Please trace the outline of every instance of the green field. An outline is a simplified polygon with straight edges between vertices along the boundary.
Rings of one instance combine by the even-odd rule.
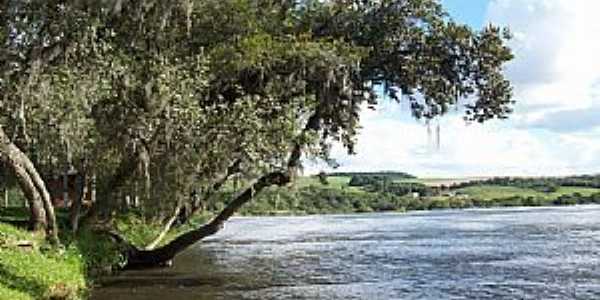
[[[575,193],[578,193],[584,196],[588,196],[600,192],[600,189],[580,187],[559,187],[556,192],[548,193],[539,192],[532,189],[507,186],[485,185],[469,187],[456,190],[456,191],[466,195],[470,198],[474,198],[483,200],[487,200],[512,197],[514,196],[531,197],[539,197],[547,199],[553,199],[563,195],[571,195]]]
[[[589,196],[595,193],[600,193],[600,189],[584,187],[559,187],[556,192],[548,193],[541,192],[530,188],[523,188],[511,186],[489,185],[479,185],[453,190],[471,198],[487,200],[517,196],[528,197],[538,197],[548,199],[554,199],[563,195],[570,195],[578,193],[584,196]],[[429,186],[438,186],[442,185],[449,186],[453,184],[468,182],[474,180],[484,180],[488,178],[484,177],[467,177],[465,178],[423,178],[405,179],[393,180],[397,182],[408,183],[420,183]],[[349,189],[355,191],[362,191],[362,187],[353,187],[347,186],[351,179],[351,176],[331,176],[327,178],[328,183],[327,188]],[[294,186],[298,188],[313,186],[314,187],[324,187],[316,176],[304,176],[298,178]],[[432,199],[444,198],[435,195]]]
[[[347,188],[356,190],[360,188],[352,187],[348,186],[348,185],[352,177],[344,176],[331,176],[327,177],[327,187],[334,188],[340,188],[338,189]],[[295,187],[300,188],[311,186],[316,186],[323,187],[319,180],[317,176],[305,176],[298,178],[294,185]]]

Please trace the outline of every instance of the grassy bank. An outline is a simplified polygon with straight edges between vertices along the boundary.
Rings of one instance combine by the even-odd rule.
[[[48,299],[79,299],[84,297],[87,289],[86,276],[86,262],[81,252],[75,247],[68,247],[64,249],[56,249],[45,244],[44,239],[40,236],[8,224],[0,223],[0,299],[13,300]]]
[[[10,209],[2,208],[0,212],[0,300],[77,299],[85,299],[88,292],[97,277],[110,274],[124,262],[115,245],[107,236],[98,234],[84,227],[75,238],[67,229],[63,229],[60,237],[62,246],[58,247],[47,244],[42,235],[30,232],[18,226],[11,224],[25,224],[27,213],[23,208],[14,208]],[[118,229],[127,239],[139,246],[147,245],[163,230],[160,224],[145,223],[137,214],[133,212],[115,220]],[[193,219],[190,225],[180,227],[167,235],[163,242],[164,243],[178,234],[205,220],[210,216],[205,214]],[[59,212],[59,223],[66,222],[66,212]]]

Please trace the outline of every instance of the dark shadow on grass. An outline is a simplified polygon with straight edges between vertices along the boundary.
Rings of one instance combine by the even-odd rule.
[[[35,299],[41,299],[46,291],[47,287],[37,282],[15,274],[6,269],[6,267],[0,264],[0,283],[4,285],[9,288],[31,295]]]

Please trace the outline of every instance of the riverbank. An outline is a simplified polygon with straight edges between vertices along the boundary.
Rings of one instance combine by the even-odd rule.
[[[0,299],[22,300],[45,299],[87,299],[96,279],[101,276],[110,275],[124,263],[113,243],[105,236],[99,235],[84,229],[74,238],[68,234],[61,236],[62,246],[58,248],[47,244],[42,236],[25,230],[13,225],[0,222]],[[145,223],[132,214],[117,221],[117,226],[121,234],[138,246],[147,245],[161,230],[161,226]],[[177,229],[164,239],[163,243],[180,233],[189,229],[192,224]],[[194,225],[204,221],[211,215],[205,214],[194,220]],[[308,213],[302,212],[296,215],[303,215]],[[469,206],[485,208],[487,206]],[[565,205],[578,203],[561,203]],[[288,216],[293,212],[286,212]]]
[[[41,299],[62,300],[86,299],[97,278],[113,274],[124,262],[116,245],[110,238],[87,228],[82,228],[75,237],[66,229],[61,231],[60,240],[61,246],[50,245],[41,234],[31,232],[21,227],[25,222],[26,211],[21,208],[5,209],[0,214],[0,300],[37,300]],[[162,231],[162,225],[144,222],[136,214],[132,213],[115,220],[116,227],[123,236],[135,245],[142,247],[150,243]],[[201,213],[187,225],[179,227],[169,233],[159,245],[182,232],[207,220],[211,215]],[[66,222],[67,213],[59,211],[59,220]]]
[[[514,207],[560,206],[582,204],[600,204],[600,189],[594,186],[573,186],[550,183],[515,182],[491,181],[463,183],[459,186],[435,190],[414,179],[389,180],[367,181],[361,185],[352,182],[351,177],[330,177],[325,181],[304,177],[293,187],[267,189],[242,208],[239,214],[246,216],[284,215],[343,214],[379,212],[400,212],[421,210]],[[43,237],[1,222],[26,223],[27,213],[24,208],[6,209],[0,211],[0,299],[85,299],[97,276],[110,274],[125,263],[113,241],[84,228],[74,237],[67,228],[62,228],[60,237],[63,247],[58,248],[47,245]],[[137,247],[148,245],[163,229],[163,224],[148,223],[132,210],[128,213],[119,216],[112,225],[120,234]],[[206,211],[185,226],[177,227],[164,238],[162,243],[168,242],[172,238],[207,221],[214,213],[220,211],[230,197],[230,192],[226,192],[212,202],[206,204]],[[58,210],[59,224],[68,224],[68,212]]]

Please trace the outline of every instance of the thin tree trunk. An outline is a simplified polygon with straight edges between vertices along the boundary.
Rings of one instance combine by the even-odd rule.
[[[65,168],[62,178],[62,191],[63,203],[64,207],[69,207],[70,205],[69,193],[68,176],[68,168]]]
[[[51,199],[44,182],[31,161],[17,146],[9,140],[1,126],[0,129],[0,152],[3,153],[8,165],[12,168],[29,203],[31,215],[31,226],[34,230],[44,226],[52,242],[58,243],[58,229],[56,225],[56,220]],[[45,214],[41,213],[40,202]]]
[[[63,138],[65,148],[66,158],[66,163],[64,167],[63,182],[63,197],[64,207],[68,207],[72,206],[71,201],[76,199],[70,199],[69,179],[69,175],[73,169],[72,158],[70,144],[69,140]]]
[[[92,205],[96,202],[96,192],[97,188],[96,183],[97,176],[96,178],[96,173],[94,172],[91,179],[90,186],[91,191],[90,192],[90,201]]]
[[[87,183],[86,185],[87,179],[85,173],[83,173],[77,176],[77,183],[78,193],[75,198],[71,206],[70,210],[71,228],[73,233],[77,233],[79,226],[79,222],[81,211],[82,203],[87,193]]]

